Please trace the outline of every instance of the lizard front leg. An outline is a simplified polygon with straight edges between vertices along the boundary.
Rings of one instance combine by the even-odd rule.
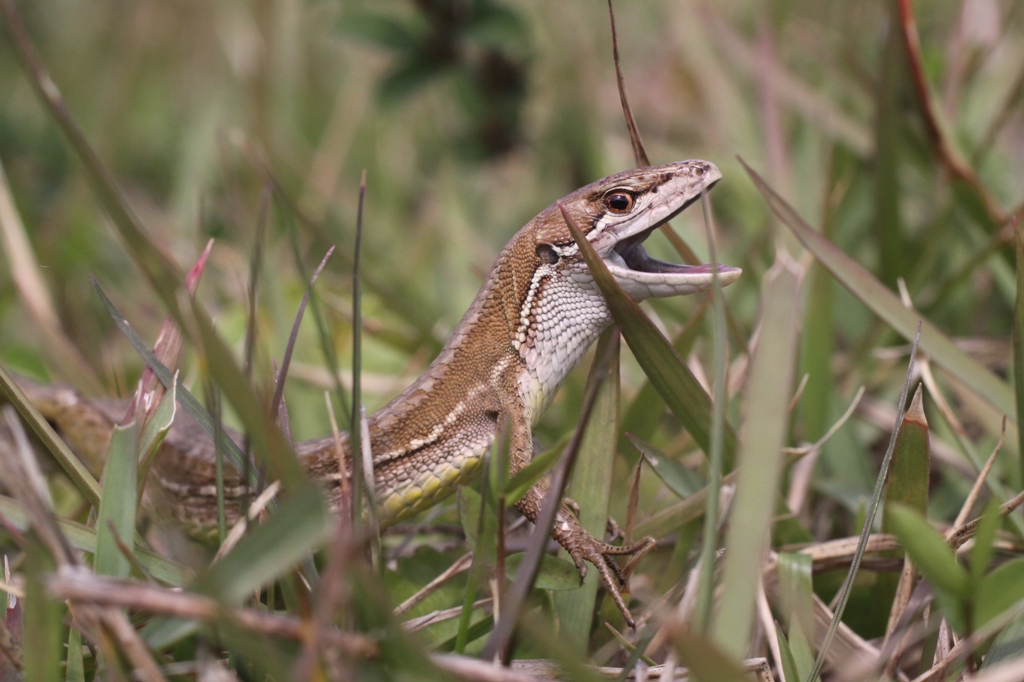
[[[628,579],[612,557],[636,555],[637,559],[647,553],[655,544],[655,540],[650,537],[622,546],[610,545],[601,541],[583,528],[579,521],[565,503],[561,501],[551,532],[553,538],[568,552],[580,574],[581,583],[587,572],[586,562],[593,564],[599,572],[602,582],[620,610],[629,626],[634,627],[635,623],[622,596],[622,590],[626,588]],[[532,431],[529,420],[521,410],[513,408],[507,415],[510,425],[510,467],[512,476],[528,464],[533,454]],[[532,522],[537,522],[549,487],[543,483],[537,483],[515,504],[520,512]]]

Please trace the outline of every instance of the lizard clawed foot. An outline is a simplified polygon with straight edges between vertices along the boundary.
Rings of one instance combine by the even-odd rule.
[[[581,578],[581,583],[587,572],[586,560],[597,568],[602,582],[631,628],[635,628],[635,623],[620,592],[627,588],[629,578],[641,558],[655,546],[656,541],[650,537],[622,546],[615,546],[604,543],[582,529],[578,529],[573,547],[567,547]],[[615,556],[632,556],[625,570],[621,569],[614,559]]]

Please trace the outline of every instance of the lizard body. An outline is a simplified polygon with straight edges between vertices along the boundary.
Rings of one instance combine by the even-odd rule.
[[[612,318],[556,205],[551,205],[523,227],[502,250],[481,289],[437,358],[411,386],[368,419],[377,500],[382,527],[432,506],[472,478],[503,422],[510,426],[512,474],[527,464],[533,455],[532,427],[566,376]],[[641,242],[656,228],[696,200],[722,176],[715,166],[706,161],[688,161],[621,172],[575,191],[561,201],[627,293],[636,300],[705,291],[712,283],[712,266],[680,266],[648,258]],[[213,445],[185,414],[169,433],[151,472],[170,513],[195,535],[209,534],[217,522]],[[109,430],[124,410],[114,402],[86,401],[69,389],[29,386],[25,388],[40,411],[60,427],[93,468],[101,467]],[[649,545],[643,541],[622,548],[606,545],[585,531],[564,504],[556,518],[553,537],[568,550],[582,576],[586,561],[593,563],[627,619],[631,620],[618,592],[623,578],[611,555],[636,553]],[[333,437],[297,443],[296,454],[312,476],[323,483],[336,504],[340,499],[341,476]],[[246,489],[236,472],[225,470],[225,487],[229,516],[238,517]],[[532,521],[539,514],[546,487],[537,483],[516,506]],[[718,265],[719,282],[724,286],[738,278],[740,270]],[[341,440],[350,464],[347,435]]]

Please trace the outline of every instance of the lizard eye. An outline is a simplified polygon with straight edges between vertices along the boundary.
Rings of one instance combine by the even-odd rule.
[[[543,264],[554,264],[558,262],[559,256],[550,244],[541,243],[536,246],[535,251],[537,256]]]
[[[634,205],[634,196],[627,192],[619,190],[620,191],[614,191],[605,196],[604,201],[606,208],[614,213],[625,213],[631,210]]]

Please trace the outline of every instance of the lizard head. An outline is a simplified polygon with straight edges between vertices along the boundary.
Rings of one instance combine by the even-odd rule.
[[[635,300],[683,295],[706,290],[711,286],[713,275],[712,265],[685,265],[662,262],[649,256],[642,243],[653,231],[697,200],[723,177],[717,167],[708,161],[689,160],[669,164],[625,171],[605,178],[582,188],[565,197],[561,203],[574,219],[620,285]],[[537,216],[533,233],[537,265],[556,266],[570,276],[589,279],[589,270],[556,204]],[[718,265],[719,283],[724,286],[736,280],[742,272],[739,268]]]

